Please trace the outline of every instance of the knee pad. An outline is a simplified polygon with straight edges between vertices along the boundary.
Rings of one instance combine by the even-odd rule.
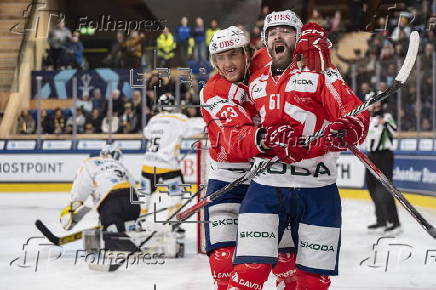
[[[269,264],[238,264],[234,265],[229,282],[229,289],[236,290],[258,290],[263,289],[263,285],[267,280],[273,266]]]
[[[322,275],[310,273],[299,269],[297,269],[296,272],[297,281],[297,285],[296,290],[327,290],[331,284],[329,276]]]
[[[278,257],[278,261],[276,265],[272,269],[273,274],[277,277],[276,283],[277,289],[290,290],[294,290],[296,286],[296,278],[295,274],[296,270],[295,265],[296,257],[296,253],[279,253]]]
[[[223,289],[227,289],[228,280],[229,280],[233,265],[232,264],[232,260],[235,247],[222,247],[224,248],[219,248],[212,251],[209,256],[209,262],[212,276],[215,281],[217,285],[219,290]]]

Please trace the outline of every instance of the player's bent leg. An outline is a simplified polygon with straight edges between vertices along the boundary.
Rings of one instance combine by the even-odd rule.
[[[277,277],[276,283],[277,289],[284,290],[296,290],[296,276],[295,274],[296,270],[295,265],[296,257],[296,253],[279,253],[278,259],[278,263],[272,268],[272,273]]]
[[[228,285],[229,278],[233,268],[232,261],[234,251],[236,247],[222,247],[224,248],[219,248],[212,251],[209,256],[209,262],[212,276],[217,286],[216,290],[226,290]]]
[[[232,290],[258,290],[263,289],[263,285],[267,280],[272,267],[272,264],[236,264],[233,268],[229,281],[229,285],[227,289]]]
[[[310,273],[299,269],[297,269],[296,274],[296,290],[327,290],[331,284],[329,276]]]

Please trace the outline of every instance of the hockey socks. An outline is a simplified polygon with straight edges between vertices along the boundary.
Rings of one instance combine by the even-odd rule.
[[[295,253],[279,253],[278,259],[278,263],[276,264],[272,270],[273,274],[277,277],[276,283],[277,289],[284,290],[296,290],[296,277],[295,273],[296,271],[295,267],[296,255]]]
[[[320,275],[311,273],[298,269],[296,270],[297,284],[296,290],[327,290],[331,284],[329,276]]]
[[[263,288],[263,285],[267,280],[273,266],[269,264],[239,264],[234,266],[229,281],[229,290],[259,290]]]
[[[213,250],[209,256],[209,261],[211,272],[217,286],[217,290],[226,290],[228,285],[228,281],[233,267],[232,262],[233,254],[236,247],[224,247]]]

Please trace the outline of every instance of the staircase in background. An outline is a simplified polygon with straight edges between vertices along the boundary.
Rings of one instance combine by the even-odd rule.
[[[0,0],[0,111],[3,111],[7,103],[17,64],[19,51],[23,35],[10,32],[10,28],[19,22],[22,28],[24,24],[23,12],[31,1],[32,0]]]

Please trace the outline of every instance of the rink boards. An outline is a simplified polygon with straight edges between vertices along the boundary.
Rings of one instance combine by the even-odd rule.
[[[71,187],[71,183],[74,178],[75,172],[80,165],[81,161],[90,156],[97,154],[105,140],[80,140],[75,144],[70,140],[55,140],[45,141],[40,144],[35,140],[11,140],[6,142],[0,140],[0,191],[9,192],[68,191]],[[394,184],[402,191],[419,195],[419,202],[426,206],[436,208],[436,202],[434,198],[436,194],[436,151],[433,147],[433,143],[412,139],[403,139],[396,143],[394,170]],[[341,154],[337,163],[337,183],[340,188],[355,189],[350,196],[358,197],[360,192],[367,197],[365,182],[365,167],[351,153],[347,152]],[[134,176],[136,180],[140,180],[140,172],[144,151],[144,145],[142,140],[117,140],[118,145],[124,150],[123,162]],[[181,167],[185,178],[185,182],[195,184],[197,176],[197,155],[192,146],[193,140],[185,140],[182,144],[182,158]]]

